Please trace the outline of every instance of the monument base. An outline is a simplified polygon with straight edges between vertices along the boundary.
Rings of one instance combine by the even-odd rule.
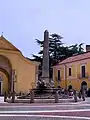
[[[36,90],[37,88],[38,93],[44,94],[45,92],[45,94],[48,93],[52,93],[53,92],[53,88],[54,88],[50,82],[49,83],[49,78],[47,77],[41,77],[38,82],[37,85]]]
[[[49,77],[41,77],[41,82],[45,82],[44,83],[47,88],[51,88],[51,85]]]

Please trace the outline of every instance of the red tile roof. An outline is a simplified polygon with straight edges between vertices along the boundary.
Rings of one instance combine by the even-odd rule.
[[[58,63],[58,65],[68,63],[74,62],[82,60],[89,59],[90,57],[90,52],[85,52],[85,53],[78,55],[70,57]]]

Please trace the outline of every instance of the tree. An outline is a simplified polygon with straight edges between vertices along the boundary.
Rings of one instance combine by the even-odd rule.
[[[52,71],[51,65],[52,66],[56,64],[58,59],[59,59],[58,54],[60,48],[63,44],[61,41],[62,38],[64,38],[59,35],[55,33],[53,34],[51,34],[49,38],[49,64],[50,72],[51,70]],[[33,55],[34,59],[35,60],[41,62],[41,66],[40,64],[39,68],[42,69],[42,62],[43,52],[43,47],[44,41],[43,41],[36,39],[36,41],[38,44],[38,46],[39,44],[42,49],[42,50],[40,50],[39,54],[38,52],[39,56]],[[50,76],[52,76],[51,72],[50,73]],[[40,74],[41,76],[41,73]]]
[[[49,46],[50,56],[53,56],[54,59],[58,59],[58,53],[59,49],[63,44],[61,41],[62,38],[64,38],[59,35],[55,33],[53,34],[51,34],[49,40]]]
[[[84,43],[80,43],[79,46],[79,54],[83,53],[84,52],[84,48],[82,47]]]
[[[84,51],[83,47],[82,47],[84,43],[80,43],[78,46],[78,44],[72,45],[68,47],[69,49],[68,48],[69,52],[68,57],[71,57],[69,56],[80,54],[84,52]]]
[[[49,53],[50,59],[54,59],[52,60],[57,61],[58,57],[58,52],[63,43],[62,44],[61,39],[64,38],[59,35],[55,33],[53,34],[51,34],[49,38]],[[36,39],[36,41],[38,44],[38,46],[39,44],[42,49],[42,50],[40,50],[39,54],[38,52],[39,56],[33,55],[34,59],[37,60],[37,59],[40,60],[40,63],[43,55],[43,48],[44,41],[43,41]]]
[[[49,58],[50,71],[52,71],[52,66],[58,63],[58,62],[63,60],[74,55],[83,53],[84,51],[83,46],[82,48],[83,43],[78,44],[80,45],[77,44],[69,46],[64,46],[64,42],[63,44],[62,41],[61,41],[63,37],[55,33],[53,34],[51,34],[49,38],[49,56],[50,60]],[[39,68],[40,68],[41,71],[42,67],[42,63],[43,53],[43,47],[44,41],[36,39],[36,41],[40,46],[42,49],[42,51],[41,49],[39,53],[38,54],[40,55],[33,55],[35,61],[37,61],[41,62],[41,64]]]

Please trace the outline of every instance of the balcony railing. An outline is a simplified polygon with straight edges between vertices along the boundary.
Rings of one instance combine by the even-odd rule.
[[[61,76],[58,80],[58,77],[56,77],[56,81],[59,81],[57,82],[61,81]]]
[[[79,74],[78,75],[79,80],[80,79],[84,78],[88,78],[89,77],[88,73],[85,73],[85,75]]]

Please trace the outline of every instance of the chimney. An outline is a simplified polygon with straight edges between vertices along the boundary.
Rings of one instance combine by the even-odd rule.
[[[90,45],[86,45],[86,52],[90,52]]]

